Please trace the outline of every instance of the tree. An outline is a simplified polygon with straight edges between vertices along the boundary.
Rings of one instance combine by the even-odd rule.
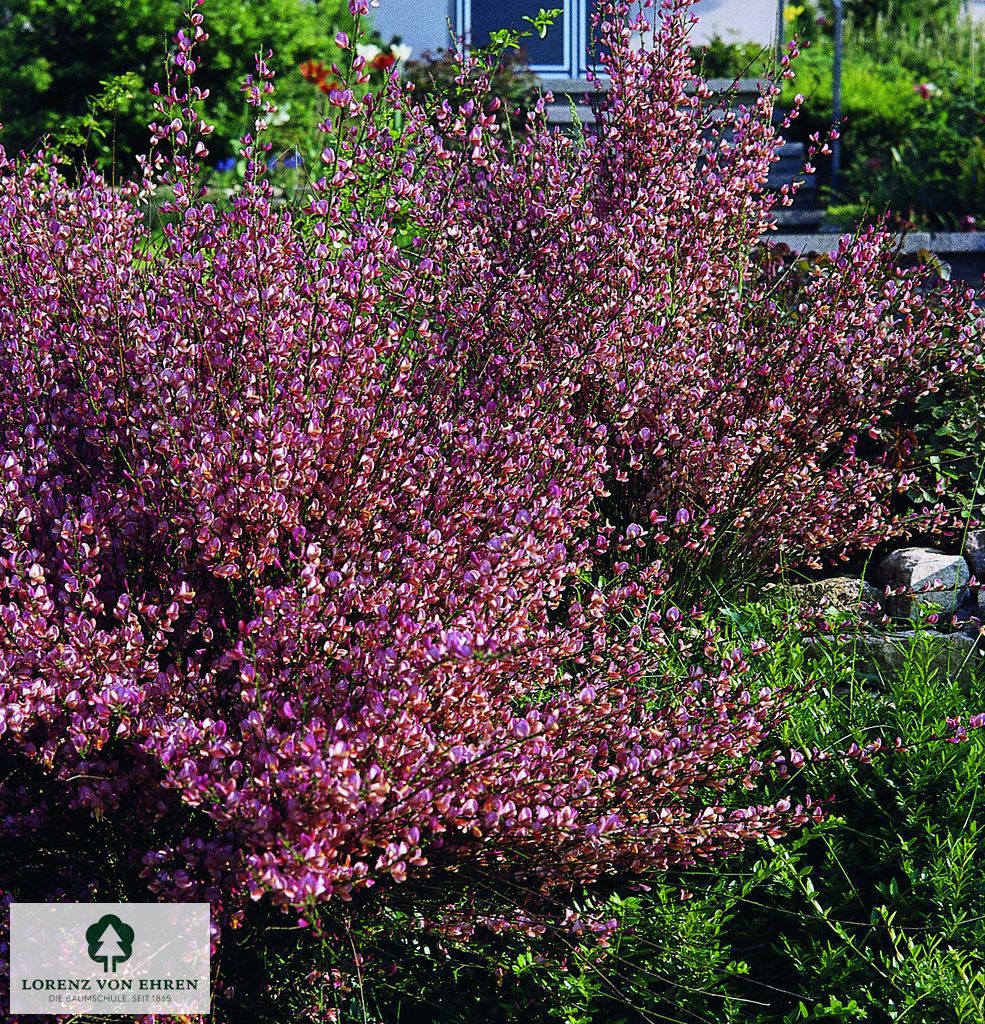
[[[3,142],[8,151],[33,148],[45,133],[57,131],[67,120],[87,115],[91,98],[102,95],[95,114],[101,129],[90,134],[86,155],[107,166],[115,158],[125,165],[147,145],[146,125],[153,114],[149,86],[164,79],[166,58],[186,4],[180,0],[0,0],[0,118],[4,125]],[[210,103],[220,136],[237,137],[243,122],[242,78],[253,69],[255,52],[272,48],[277,56],[270,62],[281,78],[281,102],[310,92],[296,70],[304,59],[332,57],[336,27],[349,21],[347,6],[339,0],[210,0],[208,7],[210,43],[198,84],[211,90]],[[112,88],[124,76],[130,76],[126,88]]]
[[[88,928],[86,932],[86,939],[88,946],[88,953],[91,960],[103,963],[104,972],[115,971],[118,963],[128,960],[132,953],[135,934],[133,928],[114,914],[106,914]]]

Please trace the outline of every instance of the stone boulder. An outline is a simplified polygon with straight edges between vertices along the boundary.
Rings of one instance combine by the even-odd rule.
[[[906,592],[900,595],[892,595],[885,599],[888,614],[901,618],[910,618],[919,610],[950,614],[971,597],[967,587],[971,574],[967,563],[961,555],[948,555],[931,548],[912,547],[894,551],[879,563],[874,574],[875,581],[880,587],[906,588]]]
[[[971,572],[980,583],[985,582],[985,530],[970,531],[965,539],[964,548],[964,556],[970,567]]]
[[[961,632],[948,634],[911,630],[888,633],[866,633],[856,641],[856,653],[860,667],[871,674],[886,677],[898,674],[904,666],[916,644],[921,650],[919,657],[926,658],[928,669],[940,678],[959,679],[965,683],[973,679],[976,669],[982,669],[985,638],[973,637]]]
[[[985,636],[959,632],[945,634],[930,630],[901,630],[885,632],[870,629],[855,635],[836,634],[816,637],[807,642],[805,652],[810,659],[826,657],[833,647],[846,648],[853,657],[855,672],[860,675],[877,677],[888,682],[899,675],[912,657],[939,680],[956,680],[969,684],[985,672]]]
[[[786,592],[795,603],[804,608],[818,608],[823,611],[849,612],[874,621],[882,617],[883,595],[879,590],[858,577],[840,576],[831,578],[789,585],[784,588]]]

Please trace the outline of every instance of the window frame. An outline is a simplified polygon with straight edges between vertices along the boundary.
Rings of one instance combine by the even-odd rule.
[[[585,45],[588,35],[587,19],[588,0],[544,0],[540,6],[550,7],[561,1],[563,9],[560,22],[563,27],[563,63],[557,65],[531,64],[531,71],[548,78],[571,77],[581,78],[585,76]],[[471,33],[472,7],[474,0],[455,0],[455,25],[458,36],[468,39]],[[492,2],[492,0],[479,0],[479,2]]]

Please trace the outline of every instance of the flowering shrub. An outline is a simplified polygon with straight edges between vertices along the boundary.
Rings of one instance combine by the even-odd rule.
[[[490,54],[488,64],[484,63],[480,69],[489,76],[489,91],[501,102],[495,113],[498,123],[504,128],[508,125],[512,132],[523,132],[527,125],[527,114],[534,109],[542,91],[538,78],[530,69],[528,60],[522,50],[507,48]],[[419,57],[408,61],[404,73],[404,78],[415,86],[415,100],[425,107],[438,106],[444,99],[453,105],[473,99],[474,87],[469,80],[468,69],[477,70],[475,64],[465,65],[464,54],[458,51],[441,50],[436,54],[426,52]]]
[[[688,54],[686,0],[668,0],[645,47],[632,44],[625,6],[602,6],[610,86],[597,135],[578,141],[547,130],[540,105],[521,139],[504,145],[480,67],[473,101],[422,110],[395,77],[367,93],[368,62],[342,34],[343,81],[328,93],[323,172],[304,211],[275,208],[265,173],[264,125],[274,116],[272,74],[262,59],[247,89],[258,131],[245,141],[246,184],[225,210],[201,200],[200,172],[213,132],[199,111],[207,96],[191,84],[163,88],[144,179],[117,192],[95,173],[70,186],[45,158],[0,166],[0,373],[0,459],[6,472],[0,505],[0,795],[4,890],[17,893],[64,829],[110,823],[118,884],[166,898],[211,900],[219,923],[239,922],[250,897],[297,911],[322,901],[383,900],[399,885],[471,876],[525,893],[519,910],[447,912],[437,923],[449,935],[543,926],[553,891],[727,854],[817,816],[811,802],[755,802],[757,778],[802,759],[764,746],[791,694],[753,685],[748,654],[722,650],[672,594],[694,594],[687,566],[759,565],[872,542],[894,528],[888,505],[904,470],[880,429],[899,404],[927,391],[973,347],[975,311],[965,295],[924,298],[913,275],[893,270],[888,240],[874,229],[842,242],[838,258],[793,288],[755,248],[775,202],[764,183],[777,145],[770,90],[751,109],[717,120]],[[180,82],[193,81],[205,29],[196,9],[174,57]],[[160,180],[173,195],[159,248],[141,211]]]

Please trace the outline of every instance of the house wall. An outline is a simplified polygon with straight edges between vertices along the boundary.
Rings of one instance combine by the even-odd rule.
[[[453,14],[454,4],[443,0],[381,0],[379,8],[374,12],[375,23],[384,40],[399,36],[402,42],[412,48],[414,57],[419,57],[424,51],[447,47],[450,39],[448,24]]]
[[[693,11],[701,20],[694,30],[692,37],[696,44],[704,44],[717,34],[727,42],[754,42],[766,45],[773,40],[777,22],[778,5],[776,0],[700,0],[695,5]]]

